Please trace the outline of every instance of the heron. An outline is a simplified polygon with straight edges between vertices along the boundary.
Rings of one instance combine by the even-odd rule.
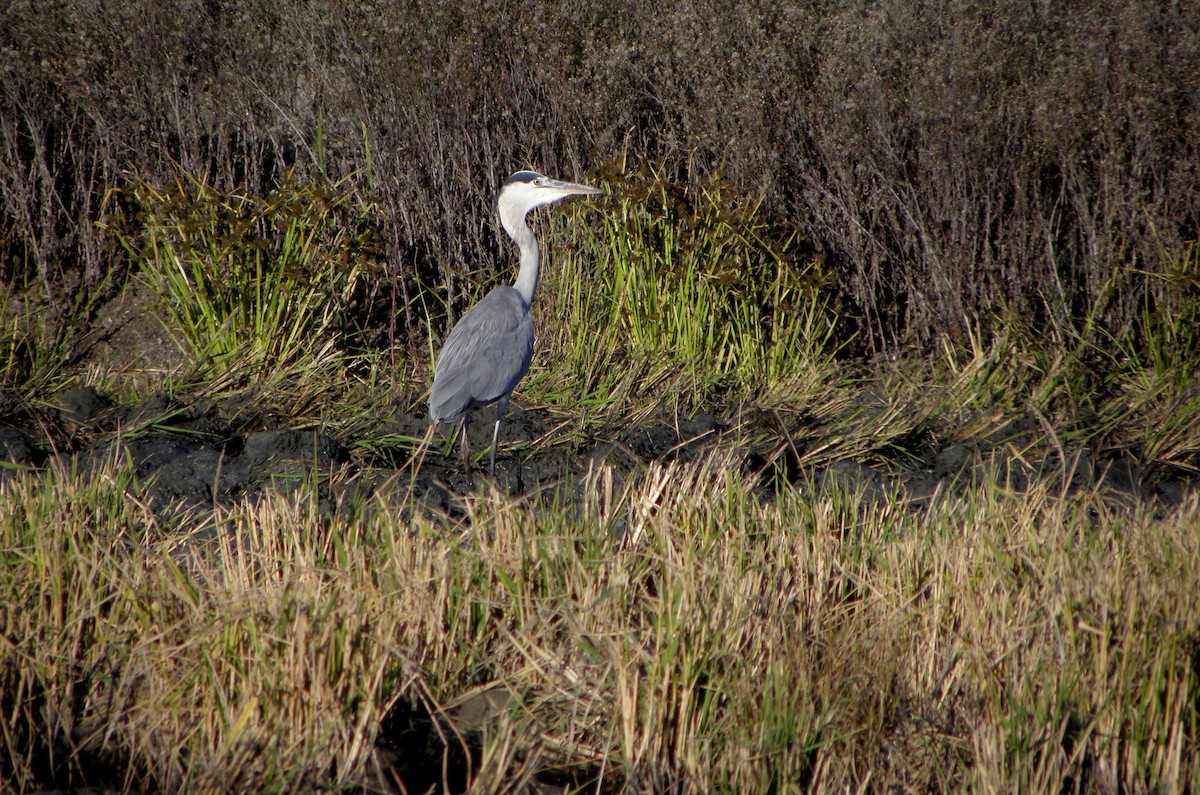
[[[602,194],[602,190],[584,185],[553,179],[536,172],[523,170],[515,173],[502,184],[498,199],[498,211],[502,226],[519,249],[519,271],[513,286],[497,286],[467,311],[451,330],[436,361],[429,404],[432,429],[440,423],[462,420],[461,450],[464,464],[469,466],[467,431],[469,414],[473,409],[495,403],[497,407],[490,451],[489,475],[494,475],[499,428],[508,408],[512,391],[528,370],[532,358],[535,329],[531,309],[540,276],[540,250],[537,238],[525,221],[528,213],[538,207],[551,204],[572,196]]]

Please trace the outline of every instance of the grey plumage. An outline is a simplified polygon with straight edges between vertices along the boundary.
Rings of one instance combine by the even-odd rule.
[[[520,249],[520,268],[514,285],[495,288],[465,313],[451,331],[437,360],[429,404],[432,424],[463,420],[462,452],[465,461],[467,457],[466,423],[470,410],[496,402],[497,412],[490,453],[490,473],[494,471],[499,426],[507,410],[511,392],[528,370],[533,354],[534,322],[530,312],[539,277],[540,253],[536,238],[525,219],[528,212],[537,207],[575,195],[599,194],[603,191],[586,186],[552,179],[532,171],[520,171],[508,178],[501,188],[498,205],[502,225]]]

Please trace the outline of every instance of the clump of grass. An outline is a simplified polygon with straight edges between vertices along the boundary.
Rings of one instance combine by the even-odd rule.
[[[591,472],[576,504],[482,493],[466,499],[460,519],[426,517],[387,497],[322,514],[314,493],[267,498],[200,521],[193,537],[168,533],[146,509],[123,466],[86,481],[65,472],[9,482],[0,505],[3,745],[6,778],[21,787],[87,783],[101,750],[126,786],[294,790],[375,782],[403,773],[373,769],[386,713],[399,698],[425,704],[434,744],[468,745],[466,781],[477,792],[502,792],[551,779],[590,789],[854,792],[872,788],[923,791],[1184,791],[1200,785],[1196,653],[1200,611],[1199,502],[1195,496],[1160,516],[1152,505],[1118,506],[1092,490],[1068,495],[1045,485],[1015,495],[997,478],[933,499],[921,510],[830,485],[759,499],[737,456],[719,450],[690,464],[655,465],[620,485],[606,467]]]
[[[1148,362],[1157,372],[1186,382],[1192,379],[1200,367],[1200,248],[1195,240],[1178,247],[1167,246],[1159,240],[1159,270],[1144,275],[1150,277],[1144,285],[1140,324],[1143,330],[1144,352],[1140,359]]]
[[[1118,346],[1120,390],[1125,400],[1113,405],[1109,420],[1118,427],[1143,460],[1160,462],[1195,473],[1200,473],[1200,399],[1200,253],[1194,241],[1175,250],[1160,244],[1160,268],[1149,274],[1143,297],[1140,326],[1143,330],[1141,347],[1126,341]]]
[[[650,165],[631,175],[615,169],[608,179],[611,199],[590,217],[582,247],[574,252],[562,246],[547,288],[553,294],[548,346],[563,360],[555,367],[554,382],[571,381],[583,397],[662,393],[655,387],[669,381],[678,404],[685,412],[703,405],[718,393],[735,398],[767,390],[832,357],[834,321],[828,302],[830,278],[818,259],[806,252],[796,232],[783,230],[765,217],[761,200],[738,193],[718,174],[703,180],[672,178],[665,168]]]
[[[20,408],[57,390],[67,378],[69,356],[68,352],[69,324],[32,305],[28,294],[22,297],[9,285],[0,283],[0,414],[15,414]]]
[[[344,184],[301,183],[288,173],[266,197],[218,189],[191,175],[177,175],[175,182],[162,188],[137,180],[121,191],[121,204],[128,210],[110,221],[141,276],[163,299],[170,331],[178,335],[181,347],[193,358],[193,380],[216,382],[218,388],[270,387],[303,382],[319,389],[330,384],[329,376],[347,365],[345,355],[356,334],[349,308],[364,297],[364,276],[374,268],[378,245],[372,220],[373,207]]]
[[[1129,273],[1114,267],[1101,296],[1078,329],[1054,329],[1048,341],[1036,339],[1034,331],[1019,328],[1008,346],[1031,375],[1026,387],[1009,390],[1023,399],[1026,413],[1057,433],[1059,447],[1117,452],[1166,469],[1200,473],[1200,370],[1200,269],[1194,243],[1176,249],[1160,246],[1160,259],[1155,268],[1138,273],[1142,295],[1137,321],[1126,327],[1111,327],[1102,321],[1117,293],[1132,282]],[[1015,385],[1020,378],[1007,377]]]

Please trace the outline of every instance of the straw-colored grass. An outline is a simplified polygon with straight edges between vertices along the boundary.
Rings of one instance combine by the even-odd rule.
[[[415,704],[438,723],[431,736],[471,747],[469,782],[472,792],[518,792],[546,776],[592,791],[779,791],[1183,792],[1200,786],[1196,664],[1200,649],[1200,499],[1161,515],[1089,492],[1066,495],[1042,486],[1018,495],[990,480],[959,494],[940,494],[921,509],[836,490],[788,490],[771,500],[756,498],[733,453],[719,451],[692,465],[655,466],[619,488],[606,468],[590,473],[574,506],[482,494],[467,499],[460,521],[414,515],[403,500],[378,499],[323,515],[309,496],[275,497],[196,521],[187,539],[159,525],[120,466],[83,481],[63,471],[8,482],[0,506],[4,776],[19,790],[46,781],[193,790],[295,791],[389,779],[388,759],[375,750],[388,709]]]

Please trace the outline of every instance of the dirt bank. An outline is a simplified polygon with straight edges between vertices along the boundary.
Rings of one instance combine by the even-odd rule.
[[[383,489],[413,494],[428,507],[454,515],[459,495],[474,493],[486,482],[486,459],[468,470],[460,463],[454,439],[438,437],[422,457],[417,442],[427,430],[426,417],[398,412],[364,438],[346,438],[314,427],[292,427],[241,395],[218,401],[159,396],[137,405],[121,405],[89,386],[59,394],[52,407],[0,423],[0,481],[57,464],[73,466],[82,474],[116,461],[129,461],[156,512],[210,508],[257,496],[267,490],[287,492],[316,482],[323,498],[334,501]],[[1003,446],[939,445],[931,438],[918,439],[895,460],[813,462],[822,429],[798,419],[788,428],[777,415],[738,409],[725,417],[707,413],[688,419],[660,416],[609,435],[567,442],[553,439],[551,416],[514,406],[502,428],[494,484],[513,497],[576,485],[589,470],[607,463],[620,479],[635,475],[655,463],[691,460],[721,449],[756,482],[756,490],[767,500],[780,488],[807,488],[832,484],[879,499],[906,498],[917,507],[934,494],[992,476],[1004,478],[1012,489],[1022,490],[1047,477],[1066,490],[1100,486],[1117,499],[1155,501],[1166,510],[1200,487],[1200,481],[1141,465],[1126,456],[1084,452],[1038,465],[1006,452]],[[470,430],[471,450],[485,453],[491,437],[491,409],[480,411]]]

